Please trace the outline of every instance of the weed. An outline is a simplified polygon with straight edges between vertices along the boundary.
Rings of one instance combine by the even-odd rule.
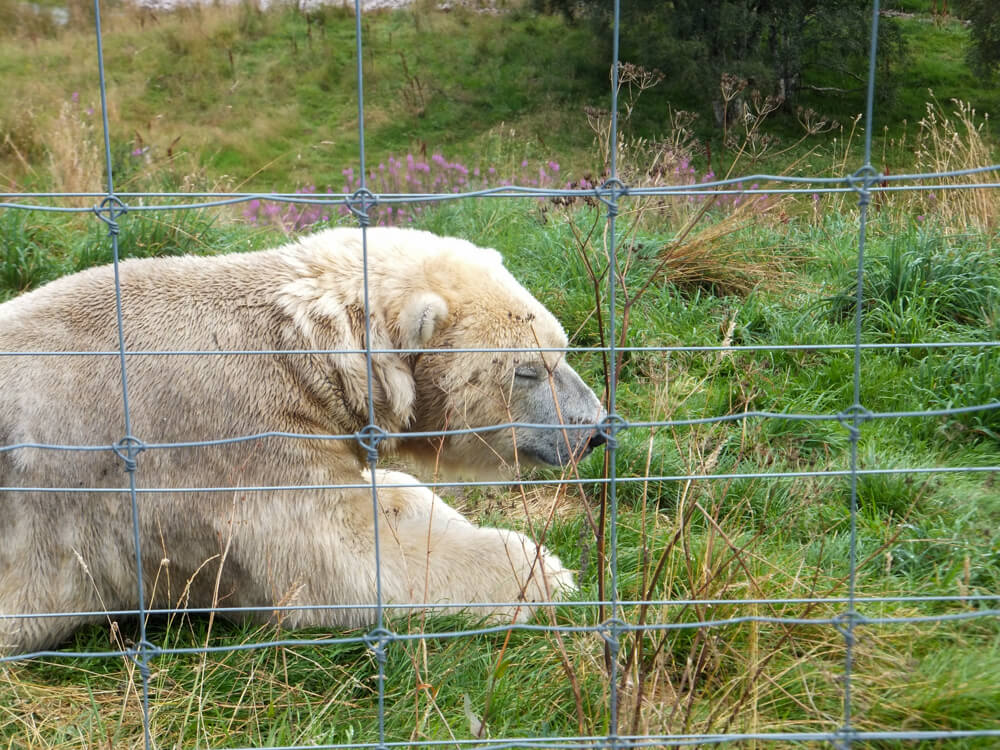
[[[435,152],[429,157],[409,153],[404,157],[389,156],[386,160],[370,168],[364,182],[364,187],[374,194],[400,196],[408,194],[421,195],[457,193],[513,185],[542,188],[561,187],[559,180],[560,164],[552,159],[537,164],[523,158],[518,164],[501,166],[486,164],[470,167],[459,161],[447,159],[441,153]],[[254,225],[273,225],[288,233],[301,232],[331,221],[346,219],[351,216],[351,209],[344,203],[294,203],[281,205],[272,201],[254,199],[248,203],[243,213],[244,218]],[[414,224],[429,208],[428,203],[418,199],[412,202],[388,202],[376,204],[368,213],[372,224],[379,226]],[[342,169],[344,180],[341,192],[350,195],[362,187],[362,180],[353,167]],[[316,187],[312,185],[296,190],[300,195],[316,195]],[[327,188],[326,193],[331,194],[334,190]]]
[[[101,192],[103,185],[104,166],[98,147],[99,133],[95,127],[92,108],[82,108],[78,94],[74,93],[69,100],[63,102],[58,115],[41,141],[48,152],[54,191],[60,192]],[[86,205],[94,203],[93,199],[80,198],[75,205]]]
[[[48,38],[56,35],[60,27],[68,21],[68,15],[65,8],[61,9],[47,7],[40,4],[32,4],[21,2],[17,0],[0,0],[0,35],[12,37],[20,36],[36,42],[41,38]]]
[[[27,212],[19,211],[0,212],[0,301],[30,289],[58,276],[59,270],[51,248],[47,246],[46,238],[49,234],[44,223],[35,221]]]
[[[1000,442],[1000,409],[994,407],[1000,402],[1000,379],[996,376],[1000,369],[1000,353],[994,347],[980,350],[962,350],[946,358],[930,354],[922,359],[913,376],[913,387],[929,408],[940,409],[966,408],[980,406],[984,409],[954,415],[938,420],[925,422],[917,429],[925,435],[942,436],[948,440],[962,442],[986,438]]]

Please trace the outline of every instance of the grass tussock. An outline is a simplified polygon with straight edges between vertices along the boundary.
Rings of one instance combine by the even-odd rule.
[[[910,229],[891,238],[887,253],[874,252],[867,257],[863,294],[866,328],[883,332],[887,340],[918,342],[930,336],[929,326],[951,325],[957,329],[967,325],[990,328],[1000,312],[1000,278],[988,243],[979,238],[920,229]],[[847,287],[829,300],[831,315],[842,320],[854,314],[857,282],[855,277]],[[845,268],[845,276],[852,272]]]
[[[780,219],[783,213],[780,201],[771,201],[765,196],[755,196],[726,213],[717,221],[702,222],[699,215],[693,216],[674,240],[663,246],[658,255],[661,267],[656,271],[655,278],[666,281],[682,289],[708,289],[721,296],[746,295],[758,288],[775,289],[790,280],[787,270],[793,259],[780,251],[775,252],[773,248],[761,248],[750,256],[734,238],[756,226]]]

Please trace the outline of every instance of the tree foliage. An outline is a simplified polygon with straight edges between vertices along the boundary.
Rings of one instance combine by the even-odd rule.
[[[730,74],[749,81],[751,87],[782,99],[790,107],[803,93],[825,93],[861,99],[865,89],[871,18],[870,4],[851,0],[631,0],[622,3],[619,59],[663,71],[674,94],[687,92],[689,104],[705,105],[717,98],[721,75]],[[601,39],[611,39],[611,4],[603,0],[536,0],[537,9],[562,12],[574,20],[591,23]],[[892,94],[892,67],[903,53],[902,40],[892,19],[883,18],[880,24],[879,95]]]
[[[968,58],[971,66],[980,76],[992,76],[1000,72],[1000,4],[995,0],[962,0],[959,5],[959,11],[970,23],[971,46],[968,51]]]

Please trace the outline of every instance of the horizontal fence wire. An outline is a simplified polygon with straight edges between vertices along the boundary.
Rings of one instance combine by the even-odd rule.
[[[817,732],[813,733],[776,732],[772,733],[751,733],[667,735],[650,734],[637,736],[619,735],[611,739],[601,736],[555,737],[542,739],[534,738],[520,738],[516,740],[469,740],[421,741],[401,743],[313,745],[309,747],[343,750],[369,748],[473,747],[494,750],[504,750],[508,748],[538,748],[544,750],[586,750],[590,748],[613,750],[617,748],[676,747],[722,744],[734,742],[789,742],[800,743],[830,741],[831,735]],[[1000,737],[1000,730],[980,733],[968,731],[943,732],[937,731],[890,732],[852,732],[839,735],[858,742],[951,739],[985,737]],[[273,747],[273,750],[300,750],[300,746]],[[232,750],[253,750],[250,748],[235,748]]]
[[[631,185],[621,182],[612,146],[607,180],[591,189],[560,189],[507,186],[442,194],[374,193],[366,188],[362,11],[360,0],[355,1],[360,189],[307,195],[275,192],[118,192],[113,179],[99,0],[93,0],[107,175],[107,192],[0,192],[0,210],[93,214],[107,225],[115,272],[118,349],[114,351],[2,351],[0,357],[116,357],[120,363],[125,436],[116,444],[71,445],[24,443],[0,445],[0,455],[17,450],[113,452],[122,457],[129,481],[121,487],[0,487],[0,492],[128,495],[132,507],[135,566],[142,567],[138,516],[142,500],[166,493],[285,493],[347,489],[370,490],[375,529],[376,601],[369,604],[278,605],[263,607],[147,607],[142,575],[136,575],[138,608],[79,612],[0,613],[0,620],[137,617],[141,627],[137,644],[117,650],[77,652],[64,649],[0,655],[3,664],[35,658],[70,660],[130,658],[138,666],[141,680],[145,748],[155,747],[149,695],[152,663],[158,656],[187,654],[216,654],[265,649],[351,645],[368,648],[375,660],[379,742],[308,745],[332,749],[469,747],[494,748],[609,748],[681,747],[749,743],[828,743],[845,750],[862,743],[1000,738],[1000,729],[937,731],[861,731],[855,727],[851,689],[857,676],[853,653],[858,629],[1000,618],[1000,594],[865,596],[857,592],[858,481],[865,477],[1000,472],[1000,466],[863,466],[859,451],[863,425],[874,420],[932,419],[997,410],[1000,401],[952,408],[873,412],[861,406],[862,354],[912,350],[935,351],[997,347],[998,341],[865,342],[862,328],[867,210],[878,194],[1000,188],[1000,164],[950,171],[890,175],[877,173],[870,164],[879,1],[873,2],[866,106],[864,163],[855,173],[833,177],[756,174],[689,185]],[[119,221],[128,213],[203,210],[257,201],[296,205],[344,207],[355,218],[363,236],[366,343],[371,341],[366,240],[371,210],[380,205],[495,199],[591,199],[605,208],[610,268],[616,268],[616,218],[629,199],[651,197],[773,196],[778,195],[854,195],[859,199],[859,222],[854,342],[838,344],[668,345],[654,347],[618,345],[615,274],[607,274],[609,346],[518,349],[299,349],[151,351],[127,349],[123,332],[125,319],[117,273]],[[383,601],[378,526],[378,445],[369,432],[329,435],[271,432],[168,443],[144,442],[130,430],[128,364],[138,357],[264,357],[347,353],[366,357],[368,430],[377,430],[380,439],[482,434],[507,429],[597,430],[607,438],[608,475],[518,480],[517,487],[591,486],[609,491],[609,586],[605,598],[535,603],[539,609],[565,608],[603,613],[601,622],[585,625],[520,623],[438,631],[394,632],[387,615],[408,607]],[[610,368],[605,421],[597,424],[569,425],[510,422],[487,427],[398,434],[382,430],[375,420],[373,362],[378,355],[540,351],[615,356],[622,353],[699,354],[838,352],[853,354],[852,404],[839,412],[801,414],[762,410],[692,419],[628,420],[617,413],[616,372]],[[641,483],[740,480],[792,480],[805,478],[847,481],[850,494],[850,540],[846,596],[642,599],[620,598],[618,580],[617,487]],[[628,634],[724,628],[748,623],[835,628],[844,638],[843,711],[837,726],[825,732],[626,734],[618,731],[621,640]],[[387,652],[397,643],[455,640],[514,632],[586,634],[603,638],[608,662],[608,733],[597,735],[398,741],[386,736],[385,713]],[[753,420],[841,424],[849,438],[849,467],[811,471],[731,472],[619,475],[616,459],[617,437],[627,430],[654,430],[699,425],[744,423]],[[326,484],[283,484],[252,486],[141,486],[138,457],[141,452],[232,445],[267,440],[355,442],[366,448],[371,480]],[[376,626],[364,635],[263,639],[238,644],[174,647],[150,643],[145,628],[149,616],[334,611],[340,609],[371,611]],[[709,607],[729,610],[760,605],[806,607],[819,604],[837,608],[837,614],[796,617],[758,614],[635,623],[620,619],[631,609],[653,607],[669,611]],[[892,603],[961,605],[975,609],[897,616],[866,616],[858,608]],[[392,482],[392,487],[507,487],[511,480]],[[466,608],[470,613],[508,603],[464,602],[422,605],[427,611]],[[617,81],[620,1],[614,2],[612,81]],[[612,85],[610,144],[617,143],[618,90]],[[93,198],[94,206],[61,205]]]
[[[661,622],[635,624],[619,621],[609,621],[595,625],[553,625],[518,623],[443,631],[395,633],[387,630],[378,637],[388,642],[439,641],[489,635],[505,634],[514,631],[545,633],[589,633],[607,637],[612,629],[618,633],[653,632],[715,628],[751,623],[810,626],[840,626],[844,620],[841,615],[814,618],[778,616],[747,615],[727,618],[701,620],[693,622]],[[143,649],[149,656],[210,653],[227,653],[281,647],[285,648],[345,644],[369,644],[372,640],[371,634],[356,636],[305,639],[287,638],[217,646],[177,647],[148,645]],[[985,608],[980,610],[922,616],[882,617],[854,616],[854,627],[901,625],[964,621],[985,618],[994,618],[1000,615],[1000,608]],[[66,650],[44,650],[0,658],[0,662],[42,657],[55,658],[107,658],[125,655],[138,655],[140,650],[75,652]],[[195,612],[224,614],[230,611],[224,607],[192,609],[125,611],[127,615],[148,615],[157,612],[180,613]],[[333,611],[338,607],[316,605],[274,608],[282,611]],[[376,604],[350,608],[368,610],[376,613],[402,607],[402,605]],[[596,607],[620,608],[626,605],[620,599],[590,603]],[[847,598],[819,599],[823,603],[858,603],[863,600]],[[891,602],[928,601],[928,598],[896,597]],[[998,597],[965,597],[970,601],[996,600]],[[490,605],[468,603],[461,606],[472,608]],[[763,599],[759,603],[772,604],[781,600]],[[932,597],[929,601],[953,601],[946,598]],[[692,600],[694,604],[709,606],[702,600]],[[260,608],[241,608],[241,611],[260,611]],[[639,606],[655,603],[641,600]],[[77,615],[81,613],[66,613],[62,616]],[[99,613],[104,616],[112,613]]]
[[[851,175],[840,177],[803,177],[760,173],[719,180],[701,182],[694,185],[631,185],[610,186],[610,180],[593,188],[559,188],[510,185],[446,193],[394,193],[330,192],[315,194],[268,192],[115,192],[115,197],[123,199],[174,198],[177,203],[159,204],[136,203],[129,210],[148,211],[183,210],[231,205],[256,199],[292,204],[310,204],[336,206],[357,201],[363,194],[372,201],[371,206],[387,203],[454,202],[472,198],[608,198],[614,196],[650,197],[687,196],[748,196],[810,194],[850,194],[858,192],[858,177]],[[882,193],[945,190],[991,189],[1000,187],[1000,182],[941,183],[932,181],[999,172],[1000,165],[989,165],[972,169],[889,175],[880,173],[873,175],[881,184],[870,184],[864,189],[873,196]],[[34,205],[16,201],[20,199],[50,199],[107,198],[107,193],[89,192],[58,192],[40,193],[0,192],[0,207],[85,213],[95,210],[91,207]],[[744,182],[803,185],[797,188],[743,187]],[[911,185],[891,185],[908,182],[919,183]],[[195,198],[206,199],[194,203]]]
[[[363,197],[370,198],[368,208],[387,205],[451,203],[471,199],[498,198],[525,199],[606,200],[612,195],[619,197],[717,197],[823,195],[855,195],[858,191],[853,187],[826,187],[712,189],[705,182],[697,188],[673,188],[669,186],[625,187],[618,193],[603,189],[596,190],[504,187],[446,194],[374,193],[362,196],[357,193],[333,193],[314,195],[249,192],[238,194],[205,194],[206,200],[193,202],[198,193],[114,193],[126,212],[159,212],[210,209],[258,201],[292,205],[342,207],[351,208]],[[0,193],[0,208],[75,214],[102,213],[102,207],[31,204],[18,201],[21,196],[42,197],[60,200],[98,199],[106,194],[92,193],[53,193],[44,195],[13,193]],[[912,192],[933,192],[1000,188],[1000,182],[956,184],[942,183],[877,187],[872,185],[869,192],[873,195]],[[910,179],[923,181],[947,178],[951,173],[938,172],[914,175]],[[148,204],[142,202],[143,195],[175,199],[179,202]],[[781,179],[776,175],[757,175],[740,179],[765,181]],[[1000,171],[1000,164],[986,168],[991,171]],[[842,184],[846,178],[831,178]],[[217,195],[226,197],[209,199]],[[140,202],[127,203],[133,199]]]
[[[980,466],[932,467],[899,467],[882,469],[824,470],[789,472],[746,472],[666,475],[651,475],[639,477],[616,477],[615,484],[628,484],[662,482],[686,482],[704,480],[770,479],[779,480],[790,480],[806,478],[843,478],[853,476],[900,476],[942,474],[995,473],[1000,469],[997,465]],[[369,489],[370,485],[358,483],[305,485],[246,485],[190,487],[138,487],[136,494],[212,493],[297,492],[316,490]],[[37,493],[76,494],[128,494],[132,490],[127,487],[112,488],[104,487],[87,488],[71,487],[0,487],[0,491],[13,491]],[[455,480],[392,484],[393,487],[461,488],[484,487],[506,487],[512,483],[508,480]],[[612,479],[607,477],[582,479],[526,479],[517,481],[517,487],[551,487],[571,485],[611,485]]]
[[[644,429],[745,422],[753,419],[783,420],[794,422],[837,422],[845,426],[856,417],[861,421],[941,417],[992,411],[1000,409],[1000,401],[962,407],[910,411],[870,412],[866,410],[857,414],[849,410],[835,414],[811,414],[759,411],[745,411],[741,413],[708,417],[643,421],[619,421],[614,428],[619,434],[629,429]],[[138,450],[163,450],[230,445],[273,439],[305,441],[361,442],[365,437],[364,433],[338,434],[267,432],[219,439],[157,443],[134,442],[133,447]],[[442,430],[396,432],[380,431],[381,438],[428,438],[470,435],[482,435],[515,429],[537,430],[558,429],[567,433],[596,431],[606,435],[610,432],[606,423],[578,423],[572,424],[521,422],[502,422],[491,426]],[[0,453],[26,449],[71,452],[76,451],[88,452],[117,451],[120,445],[69,445],[38,443],[16,443],[0,447]],[[316,486],[345,488],[355,486],[337,484]],[[652,475],[637,479],[653,479]],[[499,484],[510,483],[497,480]],[[403,484],[397,486],[419,486]]]
[[[724,353],[854,351],[855,344],[818,344],[705,345],[619,346],[613,349],[620,353]],[[237,356],[241,357],[287,355],[339,354],[365,355],[366,349],[310,349],[170,350],[128,350],[125,354],[126,358],[169,356]],[[389,349],[372,349],[371,354],[442,354],[473,353],[609,353],[610,347],[553,347],[519,348],[505,347],[479,348],[457,347],[453,349],[415,349],[411,348]],[[916,349],[944,349],[989,348],[1000,346],[1000,341],[956,341],[880,343],[861,343],[861,351],[880,351]],[[0,357],[119,357],[119,352],[103,351],[64,351],[25,350],[21,351],[0,351]]]

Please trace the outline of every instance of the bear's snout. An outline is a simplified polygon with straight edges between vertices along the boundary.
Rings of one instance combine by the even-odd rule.
[[[607,443],[607,439],[603,432],[599,431],[593,433],[588,442],[587,449],[588,447],[588,452]]]
[[[602,408],[602,413],[595,421],[595,429],[589,435],[585,435],[580,441],[579,455],[575,456],[576,460],[581,460],[589,455],[595,449],[607,444],[608,440],[606,434],[602,428],[601,423],[606,416]]]

